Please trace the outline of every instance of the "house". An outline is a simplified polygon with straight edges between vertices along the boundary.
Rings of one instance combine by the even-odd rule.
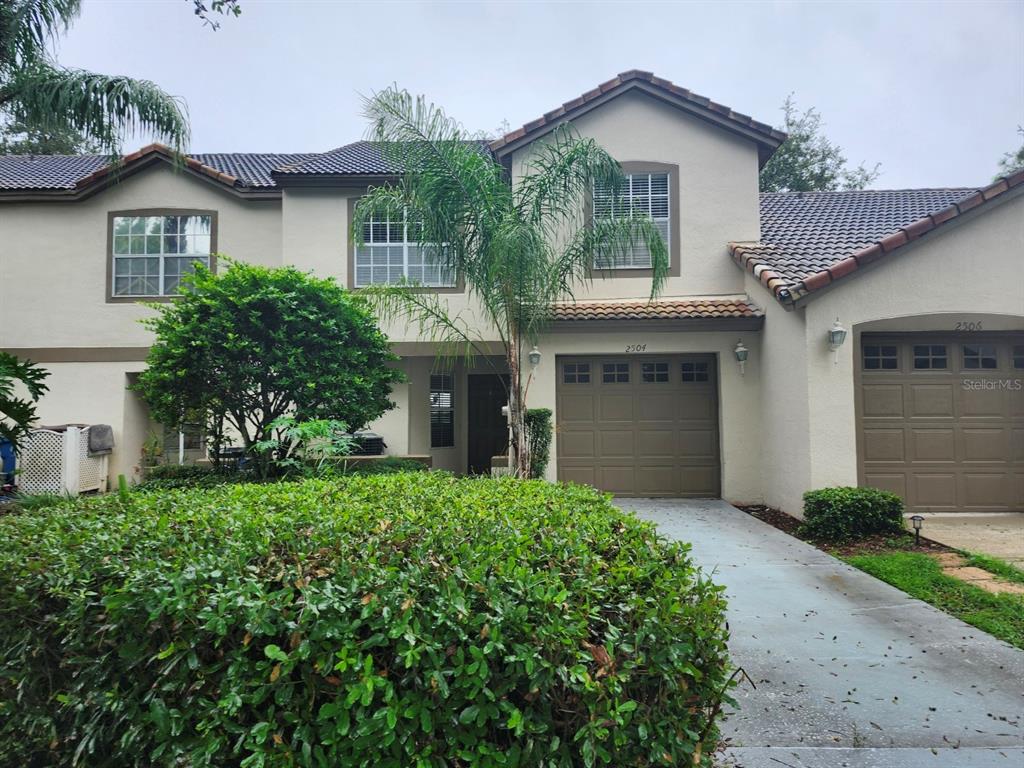
[[[557,425],[548,478],[588,483],[616,494],[646,496],[719,496],[735,502],[762,502],[799,514],[804,490],[835,484],[863,484],[894,490],[916,511],[1024,510],[1024,171],[986,186],[915,190],[758,194],[758,171],[786,137],[771,127],[643,71],[628,71],[489,144],[516,184],[534,146],[565,120],[607,148],[631,175],[630,200],[648,210],[665,235],[672,261],[664,293],[649,303],[649,256],[640,249],[596,276],[575,302],[558,306],[529,390],[530,407],[551,407]],[[137,321],[149,312],[138,301],[173,294],[190,259],[212,260],[215,252],[266,265],[288,264],[333,277],[353,288],[399,276],[416,277],[470,317],[473,306],[458,278],[423,264],[404,226],[376,227],[369,244],[356,247],[348,236],[353,205],[360,193],[394,174],[373,143],[357,142],[328,151],[303,154],[195,154],[176,169],[166,148],[151,146],[126,156],[119,175],[100,157],[0,157],[0,348],[43,364],[52,374],[39,410],[43,422],[101,422],[113,425],[118,443],[111,472],[132,475],[145,441],[160,432],[128,385],[142,368],[151,336]],[[397,407],[373,425],[393,454],[431,454],[435,467],[485,472],[505,437],[500,381],[484,359],[446,371],[435,369],[435,348],[408,327],[386,327],[409,380],[392,393]]]

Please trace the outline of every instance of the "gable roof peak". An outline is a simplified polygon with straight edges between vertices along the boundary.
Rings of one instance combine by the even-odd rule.
[[[675,84],[646,70],[630,69],[605,82],[497,139],[490,143],[491,150],[499,157],[504,156],[548,133],[561,124],[574,119],[627,91],[638,89],[694,116],[755,141],[759,148],[759,160],[761,167],[788,136],[784,132]]]

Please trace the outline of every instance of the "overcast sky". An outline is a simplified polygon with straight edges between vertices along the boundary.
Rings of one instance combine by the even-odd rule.
[[[824,117],[827,132],[853,162],[882,163],[877,188],[972,185],[989,181],[1002,154],[1021,143],[1016,127],[1024,123],[1024,0],[1008,2],[798,3],[552,3],[369,3],[242,0],[242,17],[224,18],[217,32],[204,27],[191,13],[192,0],[85,0],[83,14],[57,48],[61,64],[151,79],[189,104],[193,151],[321,151],[364,137],[361,96],[395,83],[438,102],[471,129],[495,133],[505,120],[515,128],[629,68],[645,69],[760,120],[779,125],[781,103],[791,91],[800,106],[815,106]],[[142,137],[128,140],[128,149],[145,142]]]

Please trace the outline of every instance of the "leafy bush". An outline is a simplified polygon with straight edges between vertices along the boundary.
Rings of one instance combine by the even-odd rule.
[[[552,438],[551,410],[545,408],[527,409],[525,420],[530,459],[530,477],[535,479],[543,477],[549,461],[550,446]]]
[[[407,473],[274,485],[228,485],[209,489],[87,499],[55,511],[0,519],[0,764],[26,766],[542,766],[708,765],[717,737],[713,716],[728,682],[723,591],[698,574],[683,545],[664,543],[650,525],[618,510],[593,489],[505,479],[457,479],[444,473]]]
[[[386,456],[372,461],[361,460],[346,463],[342,460],[344,468],[342,473],[352,475],[373,475],[392,474],[402,472],[422,472],[430,469],[427,465],[417,460],[398,457]]]
[[[868,537],[873,535],[899,533],[904,531],[903,515],[904,507],[900,497],[892,493],[873,488],[836,487],[811,491],[804,494],[804,520],[800,529],[802,534],[819,540],[840,542]]]
[[[193,488],[208,488],[230,483],[253,482],[253,475],[228,467],[215,467],[208,465],[190,465],[164,464],[147,468],[143,481],[136,485],[135,489],[148,491]]]

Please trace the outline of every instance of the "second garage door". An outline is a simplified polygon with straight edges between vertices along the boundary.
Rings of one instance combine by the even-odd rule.
[[[557,410],[557,455],[559,480],[588,484],[617,495],[646,497],[667,496],[718,497],[720,472],[716,364],[714,355],[679,355],[632,357],[558,357]]]

